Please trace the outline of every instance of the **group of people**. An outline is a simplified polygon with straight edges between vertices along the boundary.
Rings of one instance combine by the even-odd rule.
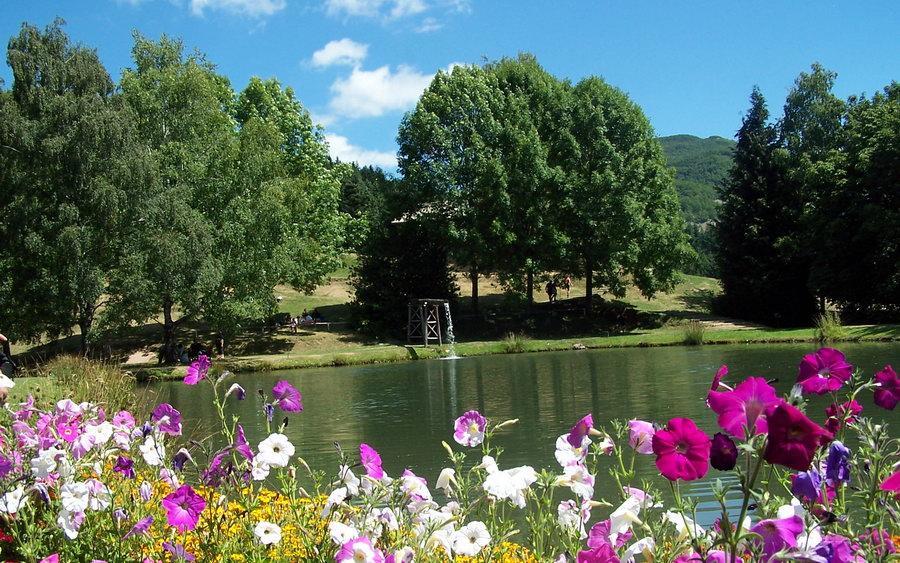
[[[319,309],[314,309],[311,313],[304,309],[302,313],[296,317],[292,317],[288,326],[291,328],[292,332],[296,333],[301,325],[312,325],[319,322],[324,322],[324,318],[318,310]]]
[[[555,277],[550,279],[545,286],[545,290],[548,296],[549,303],[555,303],[557,300],[558,289],[560,287],[566,291],[566,297],[568,300],[571,286],[571,278],[568,274],[560,284]]]
[[[199,341],[196,334],[194,340],[190,346],[186,347],[180,341],[175,344],[172,359],[167,358],[166,345],[162,346],[159,353],[159,363],[160,365],[174,361],[187,366],[201,355],[211,356],[213,351]],[[213,346],[217,359],[224,358],[224,354],[225,342],[223,333],[220,332],[215,335]]]

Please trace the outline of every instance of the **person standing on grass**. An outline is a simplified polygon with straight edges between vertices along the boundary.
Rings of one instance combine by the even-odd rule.
[[[217,359],[223,359],[225,354],[225,344],[224,335],[221,331],[216,334],[215,341],[215,347],[217,354]]]
[[[566,275],[565,279],[564,277],[563,287],[566,291],[566,298],[569,299],[570,295],[571,281],[571,277],[570,275]]]

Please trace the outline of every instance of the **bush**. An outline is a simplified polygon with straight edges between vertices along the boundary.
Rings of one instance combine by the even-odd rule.
[[[847,331],[842,325],[839,313],[835,311],[826,311],[818,316],[815,320],[816,333],[816,339],[820,342],[830,342],[843,339],[847,337]]]
[[[704,338],[706,327],[702,322],[695,320],[691,320],[683,326],[683,343],[687,345],[702,345],[704,342]]]
[[[65,396],[77,403],[88,402],[103,406],[109,412],[117,412],[121,410],[133,410],[138,403],[135,393],[135,377],[129,372],[124,372],[116,365],[89,360],[78,356],[58,356],[43,366],[40,374],[54,380],[64,391]]]
[[[504,338],[501,342],[504,353],[520,353],[526,351],[526,342],[530,339],[523,334],[519,334],[510,332]]]

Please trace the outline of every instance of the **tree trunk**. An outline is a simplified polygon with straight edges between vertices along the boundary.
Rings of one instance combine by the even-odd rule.
[[[533,272],[530,268],[527,272],[526,285],[526,291],[527,303],[529,307],[533,304],[533,295],[534,285]]]
[[[79,316],[80,342],[80,353],[83,357],[87,357],[90,351],[90,333],[93,322],[93,312],[88,308],[83,308],[81,313]]]
[[[585,258],[585,282],[586,286],[585,291],[585,312],[588,317],[592,316],[593,271],[593,260],[589,253],[586,253]]]
[[[164,322],[163,329],[164,332],[163,345],[160,356],[161,363],[172,364],[177,363],[178,359],[175,352],[175,344],[174,340],[175,330],[175,324],[172,317],[172,309],[173,305],[172,301],[169,297],[165,297],[163,305]]]
[[[472,306],[474,314],[478,316],[479,310],[479,306],[478,283],[479,275],[478,270],[476,265],[473,265],[470,274],[470,278],[472,285]]]

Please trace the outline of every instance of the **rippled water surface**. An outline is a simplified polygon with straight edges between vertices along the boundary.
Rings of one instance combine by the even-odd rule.
[[[732,384],[750,375],[777,379],[776,388],[786,393],[794,382],[801,356],[816,349],[811,345],[749,345],[739,346],[673,347],[593,350],[492,356],[445,361],[422,361],[399,364],[240,374],[235,379],[248,390],[247,401],[229,403],[230,411],[239,415],[253,446],[266,436],[257,387],[270,391],[276,380],[287,379],[303,393],[304,412],[292,417],[286,432],[300,455],[315,468],[338,471],[334,441],[354,453],[360,442],[370,443],[381,453],[386,471],[394,476],[407,467],[433,481],[447,460],[440,440],[451,442],[452,422],[463,411],[475,408],[496,422],[517,417],[521,421],[511,431],[500,434],[494,444],[504,447],[500,468],[528,464],[538,468],[555,468],[554,441],[585,413],[592,412],[597,425],[616,419],[638,418],[662,422],[674,417],[691,417],[710,435],[717,430],[714,414],[705,407],[704,398],[715,370],[723,363],[730,367]],[[208,386],[167,382],[155,386],[160,401],[169,401],[187,417],[189,428],[212,429],[215,415]],[[900,365],[900,343],[842,344],[849,361],[871,374],[886,364]],[[861,399],[866,413],[900,426],[900,411],[889,413],[874,406],[869,393]],[[706,481],[693,484],[690,491],[708,505],[710,480],[723,475],[711,469]],[[658,475],[651,456],[642,456],[637,466],[640,477]],[[810,411],[820,422],[824,420],[825,399],[811,401]],[[612,491],[610,479],[599,476],[597,498]]]

